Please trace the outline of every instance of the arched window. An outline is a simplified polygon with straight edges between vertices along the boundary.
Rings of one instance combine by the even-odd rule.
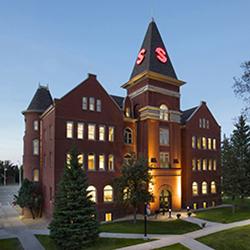
[[[215,181],[212,181],[211,184],[211,193],[216,193],[216,185]]]
[[[90,200],[96,203],[97,201],[96,188],[93,186],[89,186],[87,189],[88,193],[89,191],[88,196],[92,196],[90,198]]]
[[[207,182],[203,181],[202,184],[202,194],[207,194]]]
[[[112,186],[108,185],[107,184],[104,188],[103,192],[104,192],[103,194],[103,198],[104,202],[112,202],[113,200],[113,190]]]
[[[168,120],[168,109],[166,105],[164,104],[163,103],[160,107],[160,119],[163,120]]]
[[[193,182],[192,185],[192,192],[193,196],[198,195],[198,186],[197,182]]]
[[[124,131],[124,143],[127,144],[132,144],[133,139],[132,136],[133,138],[132,134],[133,136],[132,129],[128,128],[127,127]]]
[[[40,140],[37,139],[33,140],[33,155],[39,155],[39,141]]]

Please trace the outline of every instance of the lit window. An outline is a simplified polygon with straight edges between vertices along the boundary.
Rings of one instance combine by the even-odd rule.
[[[108,170],[114,170],[114,156],[113,155],[109,155],[108,158]]]
[[[168,120],[168,109],[166,105],[162,104],[160,107],[160,119],[163,120]]]
[[[210,172],[212,169],[213,162],[212,159],[209,159],[208,164],[208,168]]]
[[[91,140],[95,140],[95,125],[93,124],[88,124],[88,139]]]
[[[91,154],[88,154],[88,170],[95,170],[95,155],[93,153],[89,153]]]
[[[124,131],[124,143],[127,144],[132,144],[132,130],[130,128],[126,128]]]
[[[130,117],[130,108],[127,107],[125,110],[125,115],[126,117]]]
[[[192,170],[195,171],[196,169],[196,159],[192,159]]]
[[[78,163],[80,166],[81,167],[85,166],[84,165],[84,155],[83,154],[79,154],[78,157]]]
[[[202,164],[202,170],[207,170],[207,160],[205,159],[203,159]]]
[[[206,123],[206,128],[209,129],[209,120],[207,120]]]
[[[163,168],[169,168],[169,153],[165,152],[160,152],[160,167]]]
[[[213,150],[216,150],[216,139],[213,139]]]
[[[104,125],[100,125],[99,128],[99,140],[101,141],[105,141],[105,126]]]
[[[90,97],[89,100],[89,110],[91,111],[95,111],[95,99],[92,97]]]
[[[166,128],[160,128],[160,145],[169,145],[169,130]]]
[[[100,154],[99,157],[99,170],[105,170],[105,158],[104,154]]]
[[[83,97],[82,100],[82,108],[83,110],[87,110],[88,108],[87,97]]]
[[[37,139],[33,140],[33,155],[39,155],[39,141],[40,140]]]
[[[207,208],[207,202],[203,202],[203,208]]]
[[[192,148],[195,149],[196,147],[196,137],[194,136],[192,136]]]
[[[79,139],[83,139],[84,137],[84,124],[82,123],[78,123],[77,126],[77,138]]]
[[[66,137],[69,138],[73,138],[73,122],[67,122],[66,129]]]
[[[97,194],[96,196],[96,188],[93,186],[89,186],[87,189],[88,193],[88,197],[90,197],[90,200],[95,203],[96,203],[97,199],[96,198]]]
[[[212,194],[216,193],[216,185],[215,181],[212,181],[211,184],[211,193],[214,193]]]
[[[212,148],[212,139],[210,138],[208,138],[208,149],[211,150]]]
[[[99,99],[97,99],[96,104],[96,110],[97,112],[101,112],[102,108],[101,104],[101,100]]]
[[[108,139],[111,143],[112,142],[114,141],[114,127],[109,127],[109,130]]]
[[[200,149],[201,149],[201,137],[198,137],[197,140],[197,148]]]
[[[193,209],[196,210],[198,208],[197,203],[193,203]]]
[[[112,213],[105,213],[105,221],[107,222],[112,221]]]
[[[197,182],[193,182],[192,185],[192,192],[193,196],[198,195],[198,186]]]
[[[201,159],[197,159],[197,168],[200,172],[201,168]]]
[[[104,188],[104,192],[103,196],[104,202],[112,202],[113,200],[113,190],[112,186],[108,185],[107,184]]]
[[[34,182],[38,182],[39,180],[39,169],[34,169],[33,172],[33,180]]]
[[[215,160],[213,160],[213,170],[216,171],[217,167],[217,161]]]
[[[207,194],[207,182],[203,181],[205,182],[202,182],[202,194]]]
[[[67,167],[70,167],[71,156],[68,152],[66,155],[66,163]]]
[[[206,137],[202,137],[202,147],[203,149],[207,149],[207,144]]]
[[[39,124],[37,120],[35,120],[33,124],[35,132],[36,130],[37,132],[39,128]]]

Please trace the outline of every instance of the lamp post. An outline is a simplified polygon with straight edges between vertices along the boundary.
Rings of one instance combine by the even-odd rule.
[[[147,204],[145,201],[144,206],[144,239],[147,239]]]

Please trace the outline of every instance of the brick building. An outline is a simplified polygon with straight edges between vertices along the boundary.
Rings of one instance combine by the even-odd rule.
[[[220,191],[220,127],[204,101],[198,106],[184,111],[180,110],[180,87],[185,83],[178,79],[155,22],[153,20],[149,25],[129,81],[121,86],[127,91],[126,97],[109,95],[102,86],[95,75],[89,74],[88,78],[59,99],[53,99],[47,87],[40,86],[27,109],[23,112],[25,119],[24,152],[23,158],[24,170],[24,176],[41,184],[44,197],[44,211],[47,217],[51,217],[53,209],[53,202],[57,185],[60,179],[72,145],[77,145],[80,163],[87,173],[92,198],[96,203],[100,220],[109,220],[122,216],[124,211],[114,203],[114,197],[115,191],[112,186],[113,178],[119,175],[123,160],[133,154],[142,155],[148,159],[150,170],[153,176],[153,184],[149,187],[154,196],[154,201],[150,204],[152,209],[169,208],[176,210],[189,206],[194,209],[216,205],[221,202]]]

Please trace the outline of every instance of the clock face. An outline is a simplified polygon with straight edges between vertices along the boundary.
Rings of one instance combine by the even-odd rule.
[[[156,57],[160,62],[165,64],[167,61],[166,51],[162,48],[161,47],[157,47],[155,50],[155,53]]]
[[[142,63],[145,57],[146,51],[146,49],[142,48],[138,54],[137,61],[136,59],[136,64],[139,65]]]

